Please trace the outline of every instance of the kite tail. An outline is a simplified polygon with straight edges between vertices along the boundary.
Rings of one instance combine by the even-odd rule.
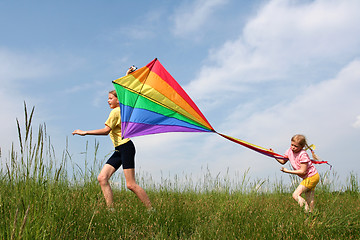
[[[327,162],[329,161],[325,161],[321,160],[320,159],[315,153],[313,148],[315,148],[315,146],[314,145],[310,145],[310,147],[307,143],[305,147],[307,148],[305,150],[309,149],[311,152],[313,159],[311,159],[311,162],[314,164],[322,164],[324,163],[329,165],[330,167],[330,171],[332,167],[332,165]]]
[[[312,160],[311,158],[311,162],[314,164],[324,164],[324,163],[330,166],[330,171],[332,169],[332,165],[329,163],[327,162],[329,161],[320,161]]]
[[[269,157],[281,159],[288,159],[288,158],[280,154],[274,152],[268,149],[252,144],[245,141],[228,136],[220,133],[216,133],[219,135],[227,139],[236,143],[260,153]]]
[[[257,152],[267,156],[270,157],[277,159],[284,159],[288,160],[288,158],[280,154],[274,152],[268,149],[249,143],[245,141],[228,136],[217,132],[215,132],[219,135],[231,141],[241,145]],[[319,159],[315,154],[313,150],[309,146],[305,146],[310,149],[311,149],[312,154],[314,159],[311,159],[312,163],[317,164],[322,164],[324,163],[329,165],[331,171],[332,165],[327,162],[329,161],[325,161],[319,160]]]

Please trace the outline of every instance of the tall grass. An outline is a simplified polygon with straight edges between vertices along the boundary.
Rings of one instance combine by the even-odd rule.
[[[96,179],[99,168],[98,150],[99,144],[95,141],[94,152],[90,156],[88,142],[83,154],[85,165],[83,169],[74,162],[66,147],[58,160],[46,130],[46,125],[42,123],[35,132],[31,125],[34,111],[33,107],[30,112],[24,104],[25,117],[23,128],[18,120],[19,151],[13,146],[8,155],[4,157],[4,152],[0,155],[2,166],[0,173],[0,239],[359,239],[360,229],[359,180],[355,173],[350,173],[347,184],[342,191],[335,191],[333,186],[337,176],[328,172],[324,174],[317,190],[317,211],[312,214],[305,214],[291,198],[291,192],[298,183],[295,177],[289,187],[280,179],[273,183],[268,179],[251,179],[248,169],[242,173],[238,173],[234,180],[228,176],[213,175],[206,167],[202,177],[194,179],[190,176],[162,177],[160,184],[156,184],[150,175],[143,173],[137,177],[146,190],[155,208],[154,212],[148,212],[133,193],[125,189],[123,177],[115,181],[120,184],[114,187],[115,211],[110,211],[106,208],[104,200]],[[73,175],[68,174],[69,167]]]

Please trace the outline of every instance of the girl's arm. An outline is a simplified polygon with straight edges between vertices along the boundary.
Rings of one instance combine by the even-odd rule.
[[[299,176],[305,175],[307,171],[307,163],[301,163],[300,165],[300,169],[296,170],[290,170],[283,167],[282,166],[281,171],[287,173],[291,174],[295,174]]]
[[[287,159],[283,159],[275,158],[280,164],[284,165],[288,160]],[[274,152],[274,150],[270,148],[269,150],[272,152]]]
[[[275,158],[280,164],[284,165],[288,160],[284,159],[281,159]]]
[[[88,135],[108,135],[110,133],[111,129],[109,126],[105,125],[106,126],[102,129],[92,130],[87,131],[79,130],[79,129],[72,132],[73,135],[79,135],[83,136]]]

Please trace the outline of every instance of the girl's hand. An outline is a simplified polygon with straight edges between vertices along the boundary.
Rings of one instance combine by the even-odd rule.
[[[83,131],[78,129],[78,130],[73,131],[72,134],[74,135],[78,134],[77,135],[85,136],[86,135],[86,131]]]
[[[281,171],[286,173],[287,171],[287,169],[283,167],[280,169]]]
[[[128,75],[133,71],[129,68],[126,73],[126,75]]]
[[[127,75],[135,71],[136,70],[138,69],[133,65],[134,66],[132,66],[127,70],[126,75]]]

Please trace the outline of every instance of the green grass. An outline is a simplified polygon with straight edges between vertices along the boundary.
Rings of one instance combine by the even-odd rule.
[[[355,173],[350,173],[347,184],[342,191],[333,191],[333,181],[322,181],[316,191],[316,212],[311,214],[304,213],[290,196],[294,186],[283,186],[282,181],[272,184],[267,180],[251,181],[247,170],[234,184],[225,179],[205,173],[203,178],[194,181],[185,176],[183,181],[178,177],[172,179],[163,179],[159,186],[152,184],[146,185],[143,176],[137,176],[146,190],[155,208],[154,212],[148,212],[133,193],[125,189],[123,183],[114,191],[115,211],[107,210],[96,176],[99,168],[96,153],[99,146],[95,143],[94,159],[84,170],[73,167],[74,176],[69,176],[66,170],[72,162],[71,155],[65,149],[59,161],[56,158],[44,125],[40,125],[36,136],[33,136],[31,121],[34,108],[28,116],[25,105],[25,126],[23,130],[18,123],[20,151],[11,150],[8,156],[0,156],[3,163],[0,173],[0,239],[360,239],[360,231],[359,179]],[[331,179],[328,172],[321,179]],[[259,190],[266,185],[267,191]]]
[[[63,184],[40,184],[32,182],[23,182],[11,186],[2,181],[0,190],[1,197],[0,218],[0,233],[3,239],[17,239],[21,236],[26,239],[202,239],[358,239],[360,235],[360,215],[359,196],[349,192],[339,193],[331,193],[321,192],[317,194],[317,212],[310,215],[303,212],[295,203],[288,194],[249,194],[216,192],[210,193],[158,191],[147,191],[154,205],[156,212],[147,212],[135,195],[125,190],[115,191],[115,212],[109,211],[104,205],[102,196],[99,188],[95,183],[80,187],[70,186]]]

